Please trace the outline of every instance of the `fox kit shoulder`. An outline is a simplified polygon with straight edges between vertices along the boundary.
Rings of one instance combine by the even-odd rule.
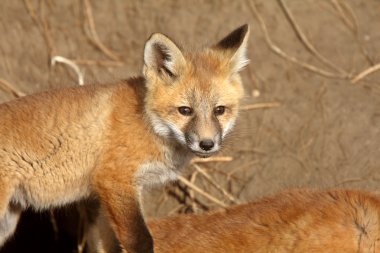
[[[224,138],[230,132],[238,114],[239,100],[243,94],[239,71],[247,64],[246,49],[248,34],[248,25],[237,29],[214,46],[195,52],[189,52],[182,50],[166,36],[161,34],[153,34],[145,44],[143,77],[111,85],[86,86],[43,92],[0,105],[0,245],[12,234],[16,226],[19,212],[28,207],[43,209],[63,205],[93,195],[99,198],[103,209],[109,217],[113,229],[124,248],[130,252],[153,252],[153,243],[140,210],[139,192],[144,185],[175,179],[176,175],[192,156],[208,157],[219,151]]]
[[[228,208],[222,211],[196,215],[184,215],[153,220],[147,223],[155,241],[155,252],[159,253],[222,252],[250,252],[265,253],[269,252],[316,253],[351,253],[378,252],[380,248],[378,241],[380,237],[380,196],[369,192],[354,190],[340,190],[314,191],[301,189],[284,192],[255,202]]]

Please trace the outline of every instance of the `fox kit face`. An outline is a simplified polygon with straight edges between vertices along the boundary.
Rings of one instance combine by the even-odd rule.
[[[183,52],[168,38],[161,34],[153,34],[145,45],[144,58],[145,63],[144,72],[147,88],[147,94],[145,104],[146,113],[156,133],[166,138],[173,138],[185,146],[198,156],[207,157],[218,151],[221,147],[224,138],[231,130],[234,125],[238,112],[239,101],[243,95],[243,89],[238,72],[248,63],[246,56],[246,47],[248,35],[248,26],[246,25],[234,31],[214,46],[198,52]]]

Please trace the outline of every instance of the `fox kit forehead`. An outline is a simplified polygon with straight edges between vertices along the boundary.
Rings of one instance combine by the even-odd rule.
[[[222,78],[228,76],[230,72],[228,68],[228,61],[224,58],[218,53],[213,50],[207,48],[197,52],[192,52],[184,53],[184,56],[188,63],[190,69],[191,68],[193,76],[205,76],[206,78],[215,77],[217,76]]]
[[[226,106],[231,106],[236,105],[243,95],[244,91],[240,81],[228,77],[222,78],[219,76],[215,76],[205,73],[206,71],[199,69],[197,74],[182,75],[176,82],[171,85],[164,85],[156,86],[151,94],[154,98],[151,102],[156,104],[155,109],[160,110],[169,107],[176,111],[175,107],[185,106],[189,106],[193,108],[205,109],[210,110],[214,107],[221,105]],[[238,75],[236,78],[239,79]]]
[[[187,80],[183,80],[184,89],[191,91],[196,95],[198,99],[203,100],[207,97],[211,103],[220,104],[236,103],[236,99],[240,99],[243,94],[243,89],[241,83],[239,74],[231,74],[228,61],[212,50],[207,49],[203,51],[191,54],[188,59],[190,66],[189,76]],[[231,101],[232,98],[235,101]]]
[[[209,99],[213,97],[220,97],[219,92],[223,90],[225,91],[229,91],[229,86],[234,82],[234,78],[231,77],[228,67],[228,63],[216,53],[209,49],[206,49],[198,52],[184,53],[184,57],[186,60],[186,68],[178,78],[174,84],[173,87],[176,92],[185,99],[192,99],[197,100],[197,98],[201,97]],[[237,87],[230,87],[235,89]]]
[[[239,73],[248,63],[246,52],[247,41],[249,32],[247,25],[240,27],[228,35],[218,43],[210,47],[197,51],[185,51],[166,36],[162,34],[153,34],[146,43],[144,51],[144,74],[146,81],[148,98],[155,98],[153,99],[146,99],[147,103],[146,107],[156,110],[164,105],[179,106],[186,104],[196,106],[200,100],[205,100],[209,104],[237,104],[238,100],[243,96],[243,90],[240,78]]]

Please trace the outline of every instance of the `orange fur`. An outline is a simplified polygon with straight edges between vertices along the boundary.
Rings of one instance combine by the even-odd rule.
[[[147,41],[144,53],[144,77],[132,79],[114,84],[68,88],[49,91],[29,96],[0,105],[0,246],[14,232],[20,211],[30,206],[36,209],[45,209],[63,205],[91,196],[99,197],[102,209],[109,218],[111,225],[123,247],[129,252],[153,252],[153,242],[140,210],[140,191],[143,186],[173,179],[194,154],[204,157],[214,154],[218,149],[199,151],[199,143],[207,132],[207,138],[215,138],[220,144],[223,138],[222,134],[237,117],[238,101],[242,94],[241,82],[236,69],[237,65],[242,66],[246,63],[238,59],[246,59],[240,51],[245,50],[249,27],[243,26],[227,37],[229,44],[224,43],[218,44],[212,49],[205,49],[196,53],[182,52],[172,41],[162,34],[155,34]],[[179,107],[184,105],[193,107],[194,114],[190,116],[179,115]],[[212,112],[217,105],[226,106],[226,113],[216,116]],[[196,117],[201,118],[197,124],[189,123]],[[196,108],[199,103],[203,106],[203,111]],[[203,130],[212,125],[212,131]],[[192,135],[187,136],[186,130]]]
[[[356,190],[342,190],[314,191],[301,189],[285,192],[250,203],[236,206],[220,211],[196,215],[183,215],[153,220],[148,223],[155,241],[155,253],[187,253],[200,252],[217,253],[228,252],[241,253],[245,252],[266,253],[270,252],[283,253],[371,253],[380,252],[380,196],[372,193]]]

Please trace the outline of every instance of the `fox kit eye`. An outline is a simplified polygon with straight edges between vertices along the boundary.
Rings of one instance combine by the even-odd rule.
[[[223,106],[218,106],[214,108],[214,114],[217,116],[223,115],[225,111],[225,107]]]
[[[178,109],[179,113],[185,116],[191,116],[193,113],[193,109],[189,107],[185,106],[180,106],[182,107],[178,107]]]

